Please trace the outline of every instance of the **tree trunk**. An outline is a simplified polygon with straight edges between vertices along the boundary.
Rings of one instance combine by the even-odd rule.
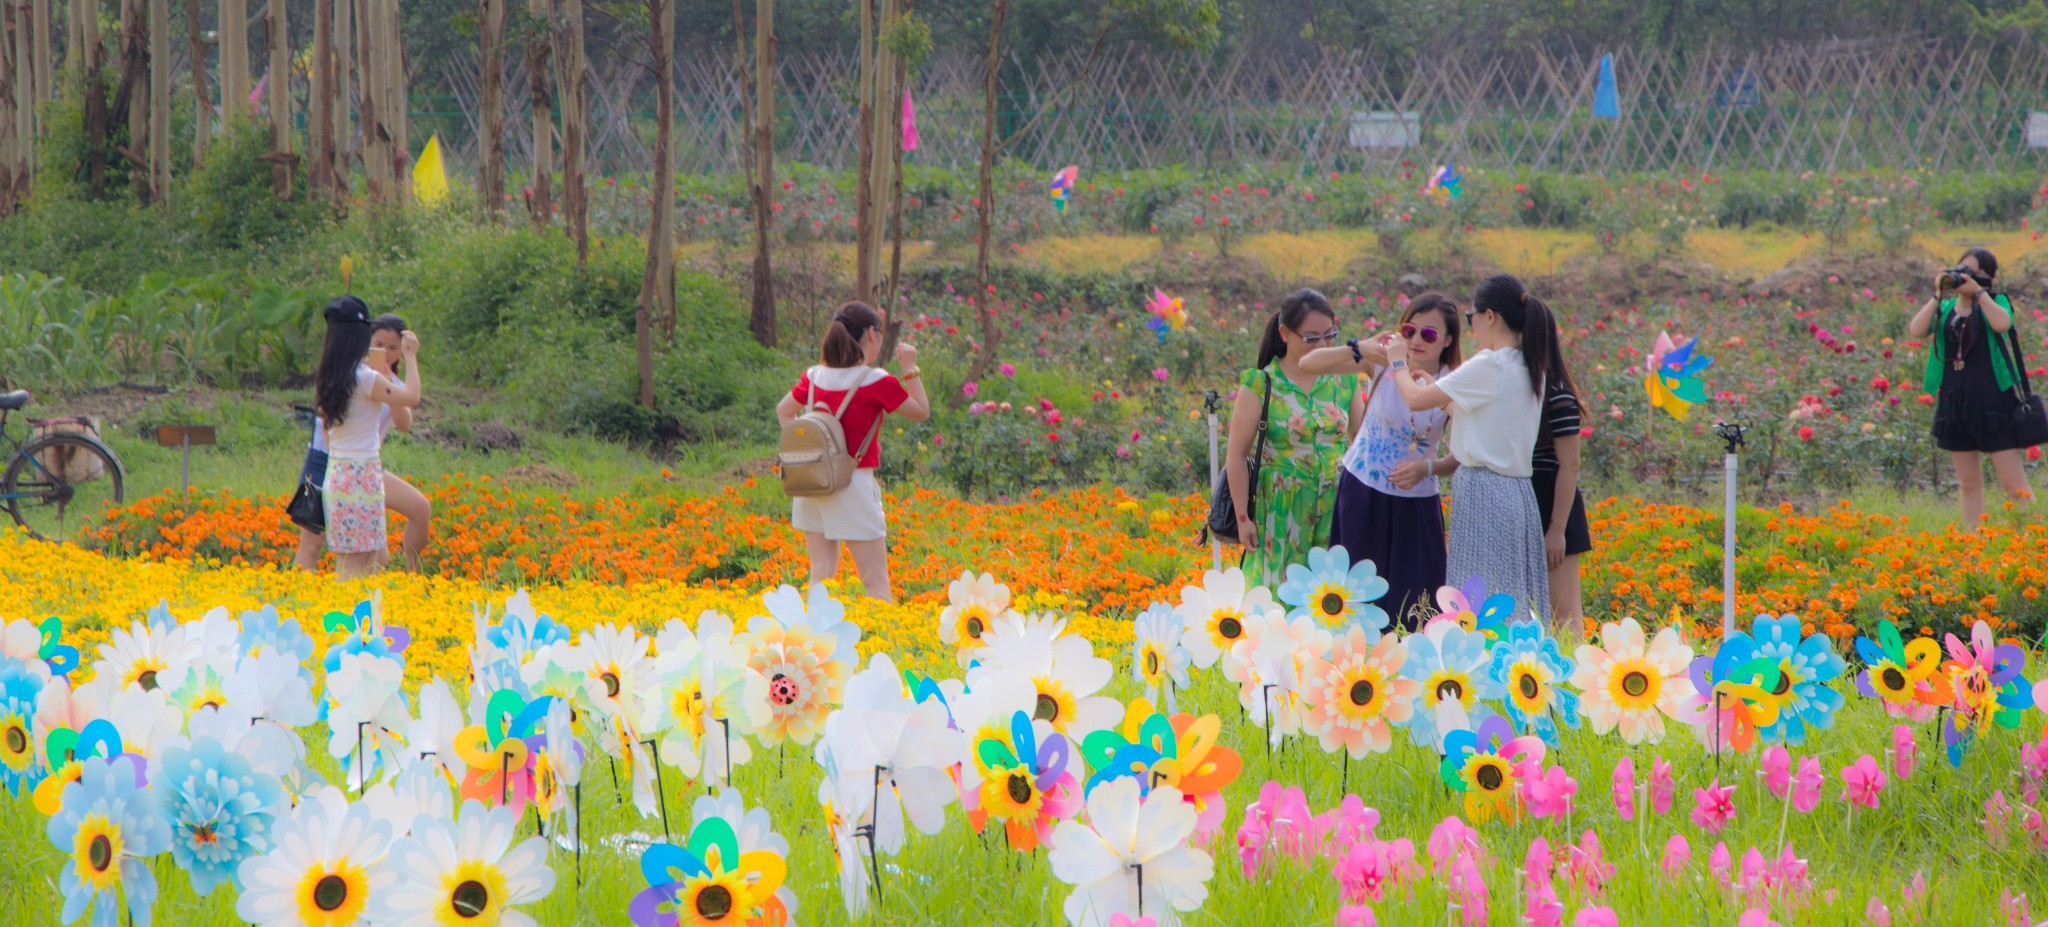
[[[105,198],[107,190],[107,160],[112,118],[108,110],[103,70],[104,58],[97,18],[93,15],[81,15],[79,26],[85,75],[84,90],[85,170],[89,195],[94,200]],[[79,0],[78,10],[90,9],[85,0]]]
[[[149,130],[149,153],[151,201],[158,205],[167,205],[170,193],[171,169],[170,142],[171,84],[170,27],[168,0],[148,0],[150,83]],[[27,61],[20,63],[25,71]]]
[[[673,227],[674,205],[672,146],[673,116],[673,53],[675,22],[675,0],[645,0],[652,26],[651,49],[657,94],[657,126],[651,192],[652,203],[642,290],[637,301],[636,332],[640,405],[652,409],[654,404],[653,353],[653,326],[658,319],[672,320],[675,312]]]
[[[19,204],[18,190],[22,184],[19,152],[28,141],[21,134],[20,104],[25,91],[16,75],[15,59],[28,51],[20,33],[26,33],[23,7],[10,0],[0,10],[0,17],[4,17],[5,33],[0,35],[0,216],[10,216]]]
[[[750,85],[748,61],[749,49],[742,0],[732,0],[733,29],[735,41],[734,52],[735,85],[739,89],[742,117],[738,132],[743,172],[749,179],[750,186],[754,171],[752,157],[752,133],[754,122],[753,100],[749,92]]]
[[[980,324],[981,342],[965,378],[966,382],[976,382],[994,366],[1000,337],[994,307],[989,292],[989,256],[994,193],[992,175],[995,145],[996,91],[1003,28],[1010,0],[995,0],[984,78],[984,121],[978,179],[977,224],[977,247],[974,300]],[[956,405],[965,401],[963,392],[953,391],[952,400]]]
[[[267,24],[269,61],[267,86],[273,149],[271,154],[274,192],[281,201],[292,198],[292,177],[296,156],[293,151],[291,138],[290,51],[286,0],[269,0]]]
[[[891,147],[900,148],[900,131],[892,138],[889,130],[899,122],[901,107],[898,56],[880,39],[892,30],[901,15],[901,0],[880,0],[874,72],[874,115],[869,125],[870,147],[874,153],[869,164],[868,187],[872,201],[869,211],[870,222],[857,228],[857,233],[866,239],[870,284],[860,297],[872,305],[885,305],[886,283],[881,273],[882,251],[886,239],[887,215],[883,198],[890,195],[890,171],[895,161],[888,153]]]
[[[403,38],[399,0],[383,0],[379,8],[386,14],[379,26],[385,70],[382,81],[385,97],[381,110],[385,115],[385,130],[388,134],[390,163],[395,182],[394,196],[401,202],[410,201],[412,185],[409,139],[409,83]]]
[[[496,220],[505,197],[503,138],[504,104],[503,94],[505,79],[502,57],[508,0],[479,0],[480,85],[481,126],[479,180],[479,195],[483,218],[487,221]]]
[[[251,92],[247,22],[247,0],[219,0],[217,15],[220,51],[219,75],[224,125],[232,122],[234,117],[250,112],[252,108],[248,98]],[[90,0],[80,0],[89,10]],[[87,44],[97,44],[94,38]]]
[[[875,282],[871,237],[867,232],[874,219],[873,165],[877,157],[873,130],[876,87],[876,25],[874,11],[875,0],[857,0],[859,6],[858,81],[856,92],[857,106],[857,155],[855,213],[856,250],[855,255],[855,299],[871,302]]]
[[[347,199],[352,191],[352,163],[354,155],[353,129],[350,116],[351,92],[351,75],[356,71],[353,47],[353,0],[332,0],[332,38],[335,67],[334,100],[330,131],[336,161],[334,169],[340,196]]]
[[[204,35],[200,0],[185,0],[185,11],[187,22],[188,56],[190,60],[192,84],[195,96],[193,170],[203,167],[209,145],[214,109],[211,98],[211,90],[206,75],[207,42]]]
[[[395,196],[389,148],[389,135],[384,123],[382,86],[385,73],[381,58],[389,52],[374,38],[378,33],[376,24],[381,21],[381,6],[390,0],[353,0],[360,34],[357,44],[359,91],[358,104],[367,195],[370,202],[381,204],[390,201]]]
[[[131,165],[130,183],[145,203],[149,199],[152,175],[149,165],[149,84],[147,0],[122,0],[121,79],[116,94],[114,108],[117,117],[125,121],[128,137],[123,153]]]
[[[899,103],[890,109],[894,116],[889,121],[891,128],[889,136],[893,139],[891,165],[892,195],[891,214],[891,253],[885,300],[889,310],[886,316],[885,339],[880,356],[885,359],[892,357],[903,327],[903,320],[898,312],[903,239],[903,163],[902,124],[903,108],[900,103],[901,91],[907,84],[907,62],[899,57],[895,63],[895,85],[898,90]]]
[[[52,44],[51,23],[53,8],[51,0],[34,0],[32,5],[34,20],[34,52],[32,63],[34,67],[36,83],[36,98],[38,102],[56,98],[57,92],[54,81],[54,48]],[[38,113],[37,122],[39,135],[47,130]]]
[[[773,218],[773,191],[775,179],[773,142],[775,106],[774,98],[776,45],[774,0],[756,0],[755,36],[756,40],[754,123],[752,146],[753,185],[752,195],[755,218],[755,251],[752,272],[752,292],[750,328],[759,343],[772,347],[779,342],[779,321],[776,308],[771,258]]]
[[[86,46],[82,11],[86,5],[80,0],[67,0],[66,49],[65,68],[82,70],[86,64],[85,53]]]
[[[333,0],[314,0],[312,48],[309,64],[309,87],[306,130],[309,190],[316,197],[335,199],[338,195],[334,178],[334,145],[332,137],[332,109],[336,95],[333,86],[335,72],[331,62],[334,51],[332,40]]]
[[[553,105],[548,83],[551,39],[549,32],[536,31],[529,38],[527,49],[532,133],[532,197],[529,205],[530,219],[536,230],[544,229],[552,220],[553,210],[552,182],[553,176]],[[529,0],[529,13],[537,23],[549,23],[551,18],[550,0]]]
[[[555,35],[558,46],[554,57],[557,65],[557,91],[561,113],[561,137],[563,168],[562,204],[566,230],[577,246],[579,267],[587,266],[589,246],[588,213],[588,188],[584,175],[588,125],[587,102],[584,88],[585,50],[582,0],[560,0],[561,5]]]

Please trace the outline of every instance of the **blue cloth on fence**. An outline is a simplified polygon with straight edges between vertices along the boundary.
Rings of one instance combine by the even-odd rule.
[[[1615,119],[1619,119],[1618,97],[1613,66],[1613,57],[1611,53],[1602,56],[1599,63],[1599,73],[1592,113],[1595,117]]]

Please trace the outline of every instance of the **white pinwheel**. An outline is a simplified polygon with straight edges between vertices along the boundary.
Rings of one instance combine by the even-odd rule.
[[[829,753],[837,765],[839,782],[821,782],[820,800],[829,803],[836,794],[853,797],[852,806],[835,805],[839,812],[871,826],[876,851],[892,855],[901,850],[905,839],[904,818],[926,835],[938,833],[945,823],[945,807],[953,801],[957,790],[948,770],[968,759],[965,736],[951,728],[945,706],[935,699],[914,704],[904,692],[902,678],[887,654],[876,654],[867,670],[855,675],[847,684],[846,704],[827,719],[816,755],[822,764]]]
[[[313,699],[309,677],[300,674],[301,663],[289,654],[273,648],[267,648],[258,653],[241,657],[234,670],[223,683],[222,692],[229,702],[247,711],[251,717],[275,722],[290,728],[310,726],[318,719],[318,709]]]
[[[980,646],[982,637],[998,619],[1008,613],[1011,596],[1008,587],[997,582],[991,574],[976,574],[969,570],[948,585],[948,603],[937,618],[940,641],[953,647],[957,661],[963,668],[971,662],[974,650]]]
[[[463,803],[454,822],[421,816],[414,821],[410,836],[393,843],[389,859],[400,878],[390,889],[375,899],[379,923],[391,927],[438,927],[470,923],[532,927],[537,921],[513,907],[542,900],[553,890],[557,878],[546,862],[546,843],[541,837],[530,837],[515,844],[519,815],[507,808],[491,808],[473,800]]]
[[[970,689],[980,686],[992,674],[1004,674],[1029,680],[1036,689],[1031,716],[1043,720],[1074,743],[1082,743],[1090,733],[1112,727],[1122,719],[1123,706],[1114,699],[1097,694],[1115,674],[1110,662],[1094,655],[1090,642],[1079,636],[1061,636],[1065,622],[1025,616],[1020,620],[999,622],[984,638],[984,645],[976,654],[982,664],[969,671],[967,681]]]
[[[1155,603],[1138,616],[1133,625],[1132,676],[1144,689],[1147,699],[1156,704],[1165,704],[1168,714],[1177,713],[1177,691],[1188,687],[1191,656],[1181,641],[1183,626],[1179,616],[1171,607]]]
[[[1062,906],[1069,923],[1078,927],[1107,927],[1115,916],[1152,918],[1162,925],[1177,925],[1181,914],[1199,909],[1209,893],[1206,884],[1213,874],[1213,861],[1207,853],[1187,845],[1197,825],[1197,812],[1174,786],[1161,785],[1142,796],[1139,779],[1125,776],[1096,787],[1086,798],[1086,823],[1066,820],[1055,827],[1048,859],[1056,879],[1075,887]]]
[[[279,818],[272,831],[270,852],[241,861],[238,872],[244,888],[234,907],[238,919],[256,924],[301,927],[364,927],[372,922],[369,906],[394,883],[397,874],[384,862],[392,840],[392,825],[378,818],[367,803],[350,803],[332,786],[316,789],[291,812]]]
[[[1332,637],[1310,616],[1287,617],[1269,611],[1247,621],[1244,636],[1231,647],[1235,659],[1225,663],[1225,678],[1238,685],[1238,701],[1253,725],[1266,730],[1269,741],[1276,743],[1299,732],[1301,721],[1301,671],[1307,660],[1329,653]]]
[[[425,764],[443,770],[452,781],[459,781],[464,770],[455,750],[456,739],[468,724],[463,708],[457,701],[447,682],[436,676],[420,687],[418,698],[418,717],[407,722],[405,729],[405,738],[409,746],[407,757],[410,765]]]
[[[348,788],[352,790],[397,771],[402,761],[402,734],[411,724],[401,689],[403,668],[397,660],[366,654],[341,654],[338,669],[327,677],[329,752],[344,768]]]
[[[1206,571],[1202,586],[1187,586],[1182,589],[1180,604],[1174,609],[1183,621],[1182,643],[1190,653],[1194,667],[1207,670],[1226,658],[1233,645],[1245,634],[1245,624],[1252,616],[1281,612],[1268,589],[1258,586],[1248,586],[1243,572],[1236,567],[1226,571]]]
[[[749,734],[770,722],[769,682],[746,663],[746,653],[733,636],[731,618],[708,610],[699,617],[694,634],[675,620],[659,634],[660,652],[654,662],[653,674],[660,697],[650,700],[642,713],[641,728],[650,736],[659,737],[660,759],[687,776],[711,782],[728,782],[731,770],[751,759]]]
[[[174,667],[181,667],[195,658],[199,651],[197,643],[189,640],[182,625],[152,622],[134,622],[127,628],[116,628],[111,631],[108,642],[99,646],[100,658],[92,663],[93,679],[111,680],[118,689],[134,685],[150,691],[159,687],[159,676]]]

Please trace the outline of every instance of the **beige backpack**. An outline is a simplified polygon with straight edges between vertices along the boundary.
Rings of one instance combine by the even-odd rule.
[[[842,419],[860,385],[849,388],[838,410],[829,414],[816,407],[815,369],[809,384],[804,413],[783,424],[776,461],[785,495],[791,497],[831,496],[849,486],[858,464],[877,434],[881,423],[879,418],[857,451],[848,454]]]

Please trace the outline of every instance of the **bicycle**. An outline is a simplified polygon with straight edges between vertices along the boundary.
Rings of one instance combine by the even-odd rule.
[[[125,472],[110,448],[87,434],[53,433],[20,441],[5,429],[9,413],[23,410],[33,397],[26,391],[0,393],[0,439],[13,446],[13,453],[0,480],[0,504],[4,504],[17,524],[35,538],[59,543],[76,542],[107,508],[122,503]]]

